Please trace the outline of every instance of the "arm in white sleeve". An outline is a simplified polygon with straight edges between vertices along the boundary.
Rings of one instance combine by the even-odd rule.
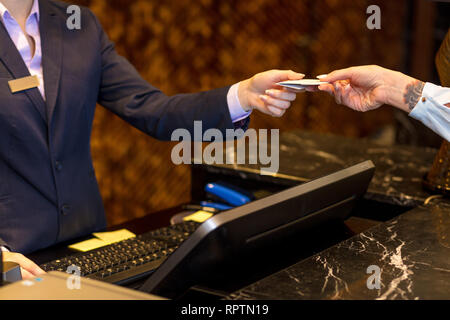
[[[426,83],[423,89],[421,98],[413,109],[408,115],[418,120],[442,137],[448,141],[450,141],[450,108],[445,105],[450,103],[450,88],[441,87],[430,83]]]

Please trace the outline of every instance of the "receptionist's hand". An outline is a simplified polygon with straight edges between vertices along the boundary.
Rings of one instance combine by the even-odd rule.
[[[253,109],[256,109],[261,112],[276,117],[281,117],[290,106],[292,101],[296,100],[296,94],[277,85],[278,82],[289,80],[299,80],[303,78],[304,74],[299,73],[289,70],[271,70],[265,72],[259,73],[252,77],[239,83],[238,96],[241,104],[244,110],[249,111]]]
[[[45,271],[40,268],[40,267],[30,260],[21,254],[19,253],[9,252],[5,251],[4,253],[3,251],[3,260],[5,261],[14,262],[20,265],[21,269],[22,280],[23,279],[30,279],[40,275],[45,274]]]

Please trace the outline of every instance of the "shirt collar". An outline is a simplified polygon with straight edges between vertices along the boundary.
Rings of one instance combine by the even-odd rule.
[[[30,12],[30,16],[35,14],[36,15],[37,21],[39,21],[40,15],[39,6],[39,2],[38,0],[34,0],[32,8]]]
[[[34,0],[29,16],[30,17],[34,15],[36,15],[37,20],[38,22],[40,17],[39,4],[39,0]],[[0,2],[0,21],[4,22],[3,21],[5,14],[7,14],[10,16],[11,16],[8,9]]]

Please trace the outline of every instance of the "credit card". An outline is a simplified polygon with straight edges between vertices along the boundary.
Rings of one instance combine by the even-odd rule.
[[[327,83],[329,82],[325,82],[318,80],[320,79],[303,79],[299,80],[292,80],[284,81],[277,83],[278,85],[291,89],[298,90],[302,90],[309,86],[318,86],[318,85]]]

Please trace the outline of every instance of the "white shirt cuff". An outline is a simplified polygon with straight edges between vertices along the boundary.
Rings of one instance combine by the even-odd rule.
[[[9,251],[6,247],[0,246],[0,250],[3,252],[9,252]]]
[[[447,88],[435,85],[431,83],[426,83],[422,92],[422,95],[417,104],[408,115],[420,121],[432,130],[448,141],[450,141],[450,108],[444,105],[450,103],[450,88]]]
[[[240,102],[238,97],[238,93],[239,83],[235,83],[237,84],[232,85],[229,90],[227,96],[227,101],[230,114],[232,122],[237,122],[246,118],[251,114],[251,111],[248,112],[243,109]]]

